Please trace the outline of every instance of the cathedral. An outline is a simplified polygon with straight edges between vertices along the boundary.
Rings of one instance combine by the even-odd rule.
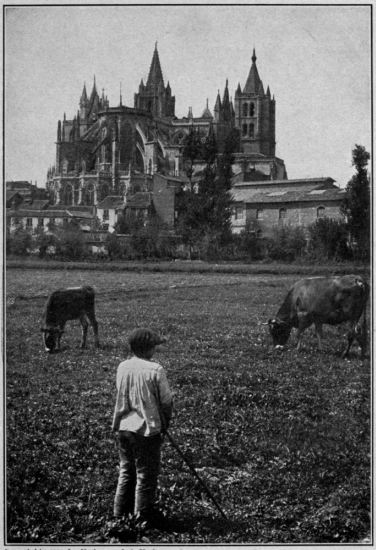
[[[124,213],[132,217],[142,215],[145,220],[151,211],[155,211],[165,225],[173,231],[176,217],[176,194],[188,181],[182,154],[185,138],[193,129],[203,141],[214,136],[220,153],[228,135],[236,135],[236,150],[232,167],[232,207],[231,224],[233,233],[241,233],[246,227],[260,238],[272,235],[275,228],[285,225],[307,227],[321,217],[341,219],[341,204],[346,193],[329,177],[288,179],[284,161],[276,156],[276,103],[268,85],[266,90],[258,72],[255,49],[251,58],[249,72],[243,87],[239,82],[232,100],[227,80],[222,95],[218,92],[212,113],[206,98],[201,116],[195,117],[190,106],[186,117],[175,117],[175,98],[169,81],[165,82],[156,44],[147,78],[141,80],[132,106],[123,105],[121,92],[118,106],[111,106],[103,91],[100,97],[95,80],[89,95],[84,84],[75,117],[68,119],[65,114],[57,124],[56,155],[55,165],[48,170],[45,200],[27,201],[15,186],[18,182],[7,182],[7,222],[13,231],[19,223],[32,231],[75,219],[94,242],[92,249],[96,251],[96,241],[101,233],[114,232],[117,223]],[[193,182],[204,166],[197,158],[194,163]]]
[[[76,115],[69,119],[65,116],[57,123],[56,156],[55,165],[48,170],[46,187],[51,201],[54,205],[76,207],[96,207],[108,197],[120,197],[126,205],[137,192],[153,192],[153,185],[163,177],[183,182],[185,178],[182,153],[184,139],[193,128],[203,141],[212,133],[215,137],[220,151],[229,132],[237,129],[238,142],[235,156],[234,173],[244,181],[283,180],[288,179],[284,162],[275,156],[275,100],[272,96],[269,87],[265,90],[257,69],[254,49],[249,73],[243,88],[238,84],[233,101],[230,95],[227,80],[222,96],[218,93],[212,114],[207,99],[200,117],[194,117],[190,107],[186,117],[179,118],[175,116],[175,99],[169,82],[165,83],[156,43],[146,83],[142,78],[132,106],[123,105],[121,94],[118,106],[111,106],[103,91],[100,97],[95,80],[89,95],[84,84]]]

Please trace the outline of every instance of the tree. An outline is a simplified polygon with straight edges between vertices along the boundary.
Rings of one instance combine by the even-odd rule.
[[[71,220],[70,222],[64,223],[63,227],[59,228],[56,233],[57,241],[56,239],[57,254],[65,258],[74,260],[83,257],[85,254],[85,243],[84,236],[78,224]]]
[[[346,189],[346,194],[341,207],[341,212],[345,215],[351,239],[355,246],[355,256],[364,261],[369,259],[370,251],[370,183],[367,169],[367,165],[371,155],[366,151],[365,147],[360,145],[356,145],[352,152],[352,163],[356,170],[355,174],[348,183]]]
[[[108,253],[110,259],[116,258],[120,258],[121,256],[123,251],[118,239],[116,235],[116,233],[109,233],[106,237],[106,246]]]
[[[121,234],[129,234],[140,229],[144,226],[144,215],[140,212],[136,215],[131,212],[125,211],[119,218],[114,227],[116,233]]]
[[[46,256],[47,252],[50,247],[56,247],[56,243],[57,241],[55,236],[51,231],[45,232],[43,228],[39,228],[36,234],[35,244],[39,251],[39,257],[43,258]]]
[[[182,153],[184,169],[187,176],[190,182],[191,190],[192,188],[192,180],[194,163],[200,155],[201,151],[201,143],[199,135],[197,131],[192,127],[184,140]]]
[[[9,239],[7,243],[7,248],[10,253],[17,255],[26,255],[31,247],[32,243],[32,235],[28,230],[24,229],[20,222],[13,233],[9,232]]]
[[[223,153],[219,155],[216,141],[213,133],[209,132],[208,136],[200,146],[200,154],[204,167],[196,185],[192,186],[192,181],[189,189],[181,190],[177,197],[177,231],[185,244],[189,246],[190,253],[194,247],[206,256],[214,257],[219,255],[220,248],[231,238],[231,184],[232,171],[231,167],[235,145],[234,137],[231,133],[225,144]],[[191,147],[193,137],[188,146]]]
[[[276,227],[273,232],[273,236],[269,239],[268,246],[268,253],[270,258],[274,260],[279,260],[291,262],[302,256],[306,245],[306,240],[303,228],[299,226],[295,227],[287,225],[288,226]]]
[[[348,242],[348,232],[346,223],[344,221],[327,218],[320,218],[313,224],[308,227],[309,237],[309,254],[315,259],[343,260],[349,258]]]

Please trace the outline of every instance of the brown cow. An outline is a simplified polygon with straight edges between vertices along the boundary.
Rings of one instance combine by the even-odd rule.
[[[275,319],[270,319],[268,323],[274,346],[279,349],[283,349],[294,327],[298,329],[297,340],[298,338],[297,349],[300,350],[302,334],[310,325],[314,324],[318,341],[319,349],[322,350],[322,324],[336,325],[348,321],[350,322],[350,329],[348,333],[348,344],[343,354],[344,357],[348,356],[351,345],[355,339],[359,342],[363,358],[366,352],[367,342],[366,317],[366,307],[369,291],[369,286],[363,277],[356,275],[347,275],[345,276],[321,277],[308,278],[300,280],[292,286],[279,310]]]
[[[95,293],[93,288],[89,286],[83,287],[61,289],[52,293],[48,299],[45,312],[45,327],[40,330],[43,332],[45,349],[51,353],[60,348],[60,340],[63,333],[66,322],[70,320],[79,319],[82,327],[82,337],[81,346],[83,349],[86,345],[86,340],[89,321],[93,328],[96,347],[99,347],[98,330],[98,325],[95,315]]]

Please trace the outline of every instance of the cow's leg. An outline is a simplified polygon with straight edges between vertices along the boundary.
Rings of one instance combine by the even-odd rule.
[[[87,316],[88,316],[90,322],[93,328],[95,344],[96,347],[98,348],[100,344],[99,345],[98,328],[98,324],[96,320],[95,315],[93,312],[88,312]]]
[[[343,359],[344,358],[348,357],[350,350],[354,340],[356,339],[360,346],[361,350],[361,354],[362,360],[365,356],[366,350],[366,325],[364,320],[361,322],[357,322],[351,325],[347,337],[348,342],[346,348],[342,355]]]
[[[367,331],[366,314],[364,310],[363,315],[363,319],[355,325],[355,334],[357,341],[358,341],[361,348],[361,358],[364,359],[366,355],[367,347]]]
[[[65,323],[61,323],[58,328],[59,330],[56,337],[56,350],[60,350],[60,343],[63,331],[64,331]]]
[[[352,325],[347,335],[347,338],[348,342],[346,348],[342,354],[343,359],[344,358],[348,357],[350,349],[352,345],[355,335],[355,327],[353,326]]]
[[[315,325],[315,330],[318,341],[318,346],[320,351],[323,351],[322,341],[323,337],[322,324],[316,322]]]
[[[298,323],[297,342],[297,346],[296,348],[298,352],[301,348],[301,344],[303,332],[310,326],[312,322],[307,318],[305,314],[298,314]]]
[[[82,315],[80,318],[80,320],[82,328],[82,333],[81,348],[85,348],[86,346],[87,332],[89,323],[88,323],[86,315]]]

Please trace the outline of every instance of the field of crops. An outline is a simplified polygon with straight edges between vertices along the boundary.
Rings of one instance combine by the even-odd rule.
[[[8,543],[87,543],[211,543],[339,543],[359,541],[370,532],[370,360],[361,361],[356,347],[348,361],[339,357],[345,342],[345,327],[325,327],[324,352],[319,354],[312,329],[306,332],[301,352],[294,350],[294,334],[286,352],[274,351],[263,322],[275,314],[289,286],[298,276],[203,273],[149,273],[7,269],[6,383],[7,499],[6,531]],[[163,531],[137,529],[130,518],[121,528],[112,521],[112,506],[117,477],[118,457],[114,438],[110,431],[115,392],[115,375],[118,362],[127,356],[126,336],[136,326],[147,326],[161,331],[169,340],[155,359],[166,367],[176,406],[170,433],[212,492],[229,520],[225,522],[169,441],[164,441],[159,492],[159,505],[170,519],[170,529]],[[48,293],[58,287],[91,283],[97,290],[96,308],[102,348],[95,350],[90,328],[87,350],[79,350],[80,330],[78,321],[67,323],[60,354],[45,354],[40,331],[44,306]]]

